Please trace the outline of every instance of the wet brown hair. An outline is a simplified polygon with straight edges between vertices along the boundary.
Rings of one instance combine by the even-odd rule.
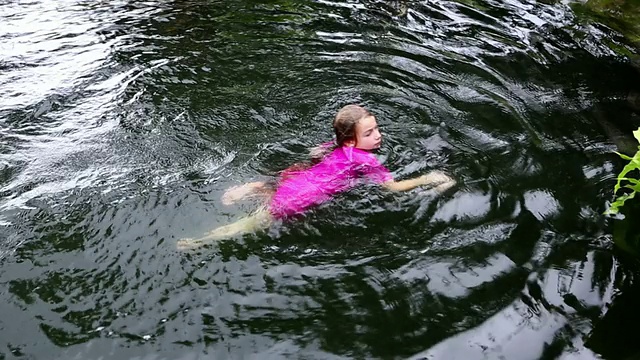
[[[336,136],[336,143],[338,147],[343,147],[345,142],[356,139],[356,124],[362,119],[373,115],[361,106],[355,105],[347,105],[339,110],[334,120],[333,125]]]
[[[307,169],[323,160],[326,156],[338,147],[344,146],[345,142],[356,139],[356,133],[355,129],[358,122],[362,119],[373,115],[361,106],[355,105],[347,105],[339,110],[334,120],[333,125],[336,136],[335,144],[327,146],[321,144],[313,150],[310,162],[297,163],[280,172],[280,181],[284,180],[298,173]]]

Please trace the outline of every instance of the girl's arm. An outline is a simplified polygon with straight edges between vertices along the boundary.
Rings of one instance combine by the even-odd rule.
[[[439,171],[433,171],[429,173],[413,179],[399,181],[391,180],[383,183],[383,186],[388,189],[394,191],[407,191],[417,187],[427,185],[436,188],[436,191],[443,192],[455,185],[455,180]]]
[[[222,203],[226,205],[230,205],[244,198],[261,192],[266,186],[265,182],[251,182],[242,185],[234,186],[226,190],[222,197]]]

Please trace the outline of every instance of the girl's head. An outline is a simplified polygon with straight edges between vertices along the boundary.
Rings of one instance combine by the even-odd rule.
[[[364,108],[356,105],[348,105],[340,109],[334,120],[333,124],[336,136],[336,142],[339,147],[346,146],[354,147],[365,150],[372,150],[380,147],[382,135],[379,131],[375,117]]]

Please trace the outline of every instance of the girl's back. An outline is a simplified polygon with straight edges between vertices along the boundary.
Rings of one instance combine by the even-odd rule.
[[[336,148],[319,163],[305,170],[286,172],[271,201],[269,209],[272,215],[277,218],[281,218],[301,213],[309,207],[328,200],[335,194],[346,190],[354,186],[359,178],[363,176],[376,183],[382,183],[393,179],[390,172],[378,161],[374,155],[366,151],[352,147],[345,146]]]

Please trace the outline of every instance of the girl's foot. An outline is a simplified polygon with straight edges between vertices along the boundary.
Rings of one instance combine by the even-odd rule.
[[[195,239],[191,238],[183,238],[177,241],[176,248],[179,250],[188,250],[197,248],[206,245],[215,243],[217,241],[231,238],[235,236],[257,231],[269,227],[272,221],[271,215],[265,208],[261,208],[251,215],[240,219],[232,223],[222,226],[221,226],[207,233],[203,237]]]

